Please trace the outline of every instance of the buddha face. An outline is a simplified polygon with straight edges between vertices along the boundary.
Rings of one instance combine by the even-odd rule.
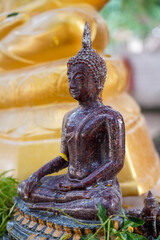
[[[74,66],[70,66],[68,72],[69,90],[72,97],[77,100],[83,102],[85,102],[89,100],[92,101],[97,98],[98,94],[98,90],[97,85],[93,78],[93,76],[89,68],[86,64],[77,64]]]

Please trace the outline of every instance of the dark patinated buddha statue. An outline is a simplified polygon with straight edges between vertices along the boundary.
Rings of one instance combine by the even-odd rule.
[[[18,194],[23,200],[31,203],[31,209],[40,210],[47,210],[55,212],[58,207],[70,215],[82,219],[95,219],[97,214],[98,206],[99,201],[106,209],[108,215],[121,212],[121,193],[117,177],[118,172],[122,169],[124,163],[125,147],[125,131],[123,119],[120,113],[107,106],[103,105],[101,100],[101,96],[106,76],[106,66],[104,61],[95,51],[91,46],[91,39],[89,25],[86,23],[83,36],[82,47],[76,56],[72,57],[68,63],[68,75],[70,95],[79,102],[79,106],[66,114],[63,122],[61,144],[61,154],[52,160],[30,176],[29,178],[21,183],[18,188]],[[67,167],[68,167],[68,171],[66,175],[52,176],[45,176]]]

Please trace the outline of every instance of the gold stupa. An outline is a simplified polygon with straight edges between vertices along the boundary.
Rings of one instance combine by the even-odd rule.
[[[77,52],[81,46],[81,40],[85,21],[88,21],[91,28],[93,46],[101,55],[107,45],[109,37],[107,27],[104,21],[97,12],[107,1],[102,0],[86,1],[81,0],[73,1],[59,0],[53,1],[47,0],[39,1],[12,1],[12,9],[2,1],[0,7],[0,107],[0,163],[1,171],[15,168],[14,175],[21,180],[26,178],[34,171],[59,154],[60,148],[60,141],[62,120],[65,113],[76,106],[76,102],[69,96],[66,64],[69,58]],[[103,98],[104,104],[109,105],[118,110],[124,117],[126,128],[126,158],[125,165],[122,171],[119,175],[119,179],[124,196],[141,194],[147,191],[156,184],[159,178],[160,170],[159,159],[149,136],[145,121],[142,115],[139,107],[132,97],[125,91],[127,84],[127,71],[122,61],[108,56],[104,56],[107,65],[108,73],[106,82],[103,93]],[[21,7],[22,2],[27,4]]]

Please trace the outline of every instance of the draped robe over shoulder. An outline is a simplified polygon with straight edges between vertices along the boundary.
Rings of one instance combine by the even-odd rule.
[[[109,215],[120,211],[121,205],[121,193],[118,181],[116,176],[117,174],[115,171],[114,177],[108,178],[107,174],[101,177],[97,180],[86,186],[81,189],[76,190],[74,189],[70,189],[66,191],[61,190],[59,184],[75,181],[80,181],[98,169],[99,166],[105,165],[106,162],[113,160],[114,153],[111,145],[115,139],[114,136],[116,133],[115,129],[110,129],[108,125],[112,123],[114,125],[117,120],[114,115],[118,116],[118,119],[121,119],[119,113],[109,107],[103,106],[98,109],[94,109],[91,111],[86,110],[84,112],[79,109],[76,109],[65,116],[62,132],[62,146],[61,151],[69,156],[68,172],[64,175],[43,177],[34,188],[31,194],[31,200],[33,204],[33,208],[39,208],[43,209],[52,208],[59,208],[73,214],[74,210],[74,216],[76,216],[84,218],[84,214],[90,210],[90,217],[96,216],[98,208],[98,203],[101,202],[106,208]],[[120,130],[118,125],[118,131]],[[88,220],[88,213],[87,215],[86,214]]]

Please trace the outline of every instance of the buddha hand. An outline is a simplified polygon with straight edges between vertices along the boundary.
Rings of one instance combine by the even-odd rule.
[[[79,189],[83,189],[84,187],[82,181],[75,182],[71,182],[69,181],[65,183],[59,183],[59,189],[65,191]]]
[[[33,173],[29,178],[21,182],[18,186],[17,192],[20,197],[24,200],[30,199],[29,198],[30,194],[32,191],[34,187],[37,183],[38,182],[38,178],[36,174],[37,173]]]

